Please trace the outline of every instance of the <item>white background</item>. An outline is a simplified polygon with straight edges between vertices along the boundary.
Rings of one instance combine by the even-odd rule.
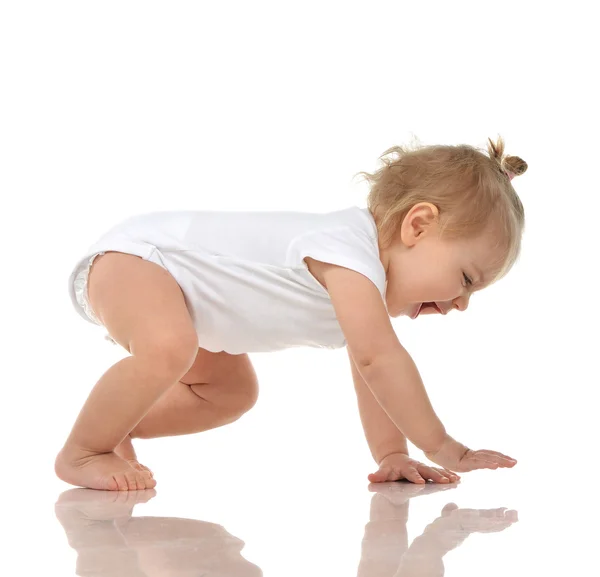
[[[446,557],[446,575],[501,575],[516,568],[550,574],[590,567],[598,509],[597,415],[598,277],[598,37],[590,3],[372,2],[4,2],[0,8],[0,169],[2,268],[3,395],[0,405],[4,454],[0,479],[12,528],[13,576],[50,566],[59,574],[74,574],[76,558],[51,510],[59,494],[69,487],[54,477],[53,462],[92,386],[105,371],[128,352],[103,340],[104,329],[85,322],[74,311],[67,292],[67,278],[80,255],[108,228],[133,214],[163,210],[294,210],[324,212],[366,203],[367,185],[354,174],[379,169],[378,157],[388,148],[418,136],[424,144],[469,144],[484,148],[488,137],[504,136],[507,154],[523,157],[530,169],[512,181],[526,209],[522,257],[504,280],[474,296],[467,312],[392,321],[398,335],[417,363],[435,409],[451,435],[472,448],[498,450],[519,460],[515,469],[466,473],[459,488],[412,501],[408,532],[415,538],[448,502],[481,509],[505,507],[519,511],[519,522],[500,534],[478,536]],[[367,474],[376,470],[362,433],[345,350],[300,349],[251,356],[262,386],[258,404],[237,423],[198,435],[138,442],[138,455],[156,473],[158,496],[141,508],[142,514],[200,519],[220,524],[246,543],[243,554],[267,575],[356,574],[370,499]],[[411,445],[412,456],[425,458]]]

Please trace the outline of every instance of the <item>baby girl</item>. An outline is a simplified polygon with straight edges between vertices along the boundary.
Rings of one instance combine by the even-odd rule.
[[[379,468],[369,478],[373,483],[405,479],[416,483],[457,481],[458,473],[484,468],[513,467],[517,461],[494,450],[472,450],[451,437],[434,411],[413,360],[395,334],[389,317],[443,314],[467,309],[471,295],[503,277],[519,256],[525,213],[510,179],[525,172],[528,165],[517,156],[504,156],[504,142],[500,137],[483,151],[469,145],[394,147],[382,154],[383,166],[373,174],[363,173],[370,184],[367,208],[353,207],[329,213],[176,211],[142,214],[128,219],[109,230],[79,259],[69,279],[69,292],[80,316],[107,329],[109,338],[131,354],[107,369],[93,388],[55,462],[56,475],[69,484],[103,490],[142,490],[157,485],[152,472],[137,461],[131,439],[192,434],[234,422],[257,402],[258,382],[248,354],[301,346],[347,349],[361,420],[371,453]],[[407,438],[438,466],[430,466],[408,457]]]

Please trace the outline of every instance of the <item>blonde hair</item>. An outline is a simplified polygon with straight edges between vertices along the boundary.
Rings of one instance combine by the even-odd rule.
[[[496,143],[488,138],[487,155],[481,150],[469,145],[436,145],[424,146],[419,143],[405,146],[395,146],[385,151],[380,157],[385,165],[373,174],[359,171],[371,185],[367,201],[368,208],[373,215],[378,214],[377,227],[382,248],[389,246],[409,210],[417,203],[426,202],[434,204],[439,210],[441,235],[446,239],[471,238],[483,232],[492,223],[499,226],[498,245],[503,247],[505,256],[492,283],[503,277],[515,263],[520,253],[521,239],[525,224],[523,206],[512,185],[507,172],[515,176],[523,174],[527,169],[527,163],[517,156],[504,156],[504,141],[500,135]],[[392,160],[385,157],[395,153],[397,157]]]

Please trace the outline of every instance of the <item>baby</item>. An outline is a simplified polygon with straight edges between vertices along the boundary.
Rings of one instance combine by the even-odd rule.
[[[138,462],[130,439],[192,434],[232,423],[257,402],[258,382],[248,354],[300,346],[347,348],[362,424],[371,453],[380,469],[368,477],[373,483],[403,479],[416,483],[457,481],[457,473],[483,468],[514,467],[516,460],[493,450],[472,450],[450,437],[432,407],[415,364],[394,333],[390,318],[466,310],[471,295],[504,276],[518,258],[524,224],[524,209],[510,181],[528,167],[520,157],[504,156],[503,138],[488,141],[487,154],[469,145],[393,147],[381,155],[385,165],[373,174],[363,173],[371,185],[367,208],[354,207],[329,213],[179,211],[151,213],[131,217],[107,232],[80,259],[69,277],[69,290],[75,309],[87,320],[107,328],[110,338],[131,353],[105,371],[91,392],[54,464],[57,476],[69,484],[103,490],[140,490],[156,486],[152,472]],[[422,450],[437,468],[409,458],[406,439]]]

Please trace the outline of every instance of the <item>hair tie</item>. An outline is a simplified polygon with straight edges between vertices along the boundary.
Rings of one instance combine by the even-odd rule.
[[[508,176],[509,180],[512,180],[514,178],[515,174],[515,173],[509,171],[505,169],[504,168],[504,173]]]

